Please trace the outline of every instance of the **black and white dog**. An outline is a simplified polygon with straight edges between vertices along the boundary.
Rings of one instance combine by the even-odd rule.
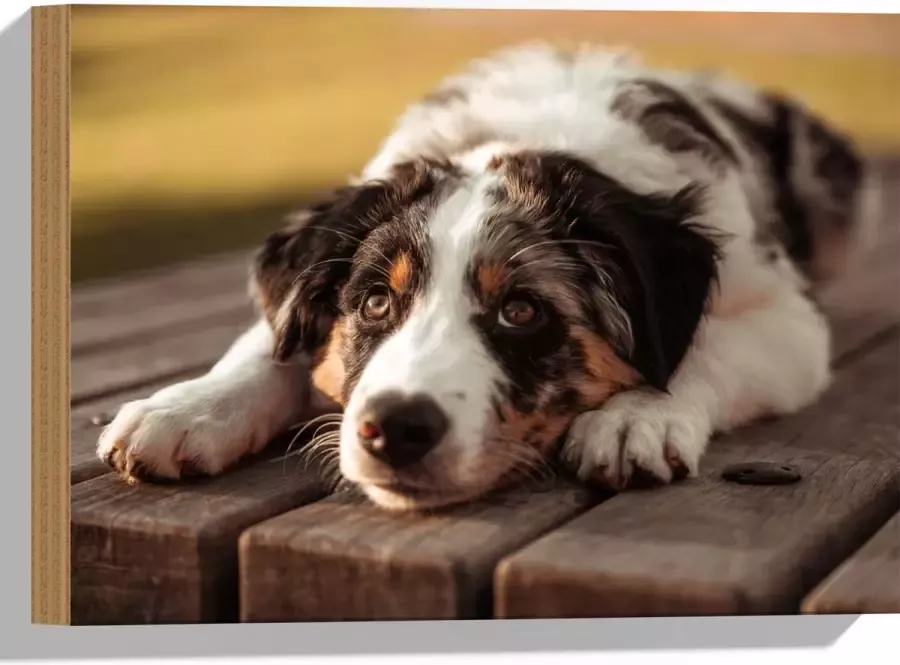
[[[864,166],[848,141],[797,103],[714,76],[652,70],[628,54],[591,49],[569,52],[532,44],[504,51],[443,82],[431,95],[409,108],[357,181],[297,215],[289,226],[267,238],[253,265],[251,285],[262,315],[209,373],[124,406],[99,438],[99,456],[128,477],[178,478],[186,473],[217,474],[309,415],[313,403],[338,405],[344,413],[328,440],[339,452],[341,474],[385,509],[432,508],[475,499],[556,454],[580,475],[622,490],[639,470],[665,483],[682,474],[695,474],[710,437],[764,415],[789,414],[813,402],[829,384],[829,328],[811,298],[811,290],[838,273],[859,237]]]

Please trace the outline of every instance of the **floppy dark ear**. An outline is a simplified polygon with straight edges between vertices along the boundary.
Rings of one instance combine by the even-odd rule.
[[[313,353],[326,342],[337,315],[336,298],[338,289],[349,273],[353,257],[362,241],[379,222],[377,212],[380,204],[389,193],[386,183],[374,183],[358,187],[350,187],[335,191],[330,198],[292,215],[286,227],[271,234],[257,253],[252,266],[253,291],[258,305],[272,326],[276,341],[274,357],[283,361],[297,350]]]
[[[268,237],[254,259],[252,270],[252,288],[258,305],[272,326],[276,341],[274,355],[277,360],[285,360],[297,350],[312,354],[326,343],[339,312],[337,303],[340,287],[349,276],[354,255],[370,232],[393,215],[396,210],[431,191],[435,181],[431,167],[423,163],[405,163],[395,166],[389,178],[335,191],[331,197],[292,216],[288,225]]]
[[[612,288],[612,294],[629,320],[631,343],[623,355],[652,387],[665,390],[692,343],[718,275],[719,244],[710,232],[692,223],[701,203],[699,190],[689,187],[673,196],[650,196],[637,194],[599,175],[585,183],[588,191],[597,193],[588,215],[571,227],[570,235],[598,243],[593,246],[586,244],[583,249],[611,277],[603,288]]]

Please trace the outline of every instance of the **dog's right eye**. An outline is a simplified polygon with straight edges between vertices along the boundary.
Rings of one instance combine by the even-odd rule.
[[[384,319],[390,313],[391,299],[388,293],[379,290],[369,293],[364,302],[362,309],[362,314],[365,319],[375,321]]]

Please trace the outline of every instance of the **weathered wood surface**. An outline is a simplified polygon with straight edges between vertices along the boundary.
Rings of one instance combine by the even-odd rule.
[[[287,472],[281,459],[268,459],[218,478],[185,485],[126,485],[112,473],[77,484],[72,489],[72,610],[73,624],[186,623],[236,621],[238,616],[237,538],[246,527],[322,496],[324,490],[314,472]]]
[[[207,326],[168,334],[162,333],[148,340],[140,339],[126,345],[112,345],[108,348],[73,357],[71,362],[72,370],[71,400],[73,404],[80,404],[116,392],[140,387],[148,383],[166,379],[173,381],[188,373],[193,373],[209,367],[221,357],[243,330],[249,327],[253,319],[247,311],[236,311],[223,320],[212,322]]]
[[[136,304],[145,304],[149,307],[159,306],[168,307],[175,301],[198,303],[203,298],[213,293],[246,291],[252,252],[239,252],[231,255],[208,257],[129,277],[126,281],[119,279],[110,279],[82,284],[73,292],[71,300],[71,314],[74,321],[87,321],[105,316],[118,323],[124,311],[133,311]]]
[[[231,255],[206,259],[130,278],[127,282],[109,280],[80,287],[73,293],[71,307],[72,325],[70,345],[74,356],[108,345],[141,338],[148,339],[162,331],[171,332],[176,329],[209,324],[219,318],[238,312],[253,311],[248,296],[248,279],[251,256],[247,251]]]
[[[897,513],[859,550],[843,563],[805,599],[802,608],[805,613],[832,614],[882,613],[900,613],[900,513]]]
[[[80,624],[227,621],[434,618],[508,616],[581,616],[798,611],[803,597],[832,573],[811,598],[836,598],[834,589],[856,589],[855,607],[882,607],[892,568],[882,557],[889,528],[859,550],[898,508],[898,343],[900,263],[900,162],[885,168],[884,210],[892,217],[873,250],[821,298],[834,326],[837,382],[822,402],[795,416],[756,426],[713,444],[699,479],[669,487],[606,498],[561,479],[502,493],[473,505],[417,517],[386,514],[346,493],[328,497],[315,472],[279,460],[280,444],[221,478],[180,485],[127,485],[107,471],[94,452],[101,426],[91,421],[176,380],[194,377],[212,365],[253,318],[246,295],[247,254],[205,261],[123,283],[94,285],[73,294],[72,452],[73,621]],[[795,486],[758,487],[727,484],[718,474],[729,462],[767,460],[797,464],[805,478]],[[855,551],[863,564],[832,572]],[[851,582],[864,569],[869,586]]]
[[[338,495],[280,516],[248,530],[240,540],[241,620],[258,622],[387,619],[393,620],[471,618],[490,616],[493,567],[502,556],[584,510],[598,499],[580,487],[547,483],[544,487],[508,492],[495,499],[431,515],[389,514],[360,500]]]

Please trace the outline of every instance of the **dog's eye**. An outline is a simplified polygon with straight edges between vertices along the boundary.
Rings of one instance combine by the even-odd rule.
[[[363,305],[362,312],[364,318],[371,320],[381,320],[385,318],[390,311],[391,301],[389,294],[383,291],[374,291],[368,295]]]
[[[537,319],[538,313],[537,307],[531,299],[526,296],[519,295],[515,295],[505,300],[500,309],[498,317],[498,321],[501,326],[509,328],[518,328],[526,326],[532,323]]]

